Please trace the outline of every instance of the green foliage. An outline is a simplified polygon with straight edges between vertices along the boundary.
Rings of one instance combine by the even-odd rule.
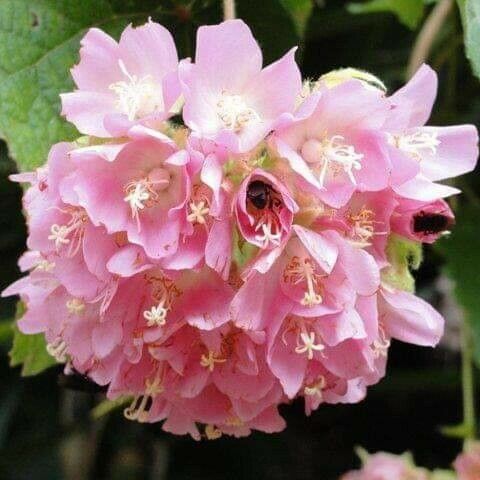
[[[480,2],[477,0],[457,0],[460,9],[464,31],[464,39],[466,56],[470,61],[473,71],[476,76],[480,78]]]
[[[90,412],[92,419],[97,420],[126,405],[132,401],[132,397],[128,396],[121,396],[113,400],[106,399],[97,404]]]
[[[479,273],[480,257],[480,252],[477,247],[480,234],[479,222],[480,216],[480,206],[472,204],[467,204],[458,209],[457,213],[456,225],[450,238],[442,242],[440,247],[447,260],[447,272],[454,282],[455,294],[471,326],[474,342],[474,355],[477,365],[480,365],[480,277]]]
[[[96,26],[111,32],[117,32],[130,22],[145,21],[154,10],[152,1],[150,6],[146,1],[84,0],[80,2],[74,0],[31,2],[27,0],[3,0],[0,4],[0,106],[0,135],[7,141],[11,155],[22,170],[31,169],[42,164],[51,145],[61,140],[69,140],[78,135],[73,127],[65,122],[59,115],[60,110],[59,93],[73,89],[69,70],[78,58],[79,40],[89,27]]]
[[[396,235],[391,235],[387,247],[387,256],[390,266],[383,271],[382,276],[383,281],[396,288],[413,292],[415,289],[415,281],[411,273],[411,269],[415,270],[419,268],[422,261],[422,244],[411,241]]]
[[[43,334],[30,335],[26,335],[21,332],[16,325],[11,325],[13,332],[13,344],[9,353],[10,359],[10,366],[14,367],[22,365],[21,376],[30,376],[35,375],[56,364],[56,360],[47,353],[45,339]],[[24,306],[20,301],[17,306],[17,312],[16,317],[20,318],[24,312]]]
[[[313,0],[280,0],[280,2],[283,6],[290,14],[294,21],[296,26],[297,32],[300,36],[303,36],[305,32],[307,22],[312,11],[313,7]]]
[[[382,12],[389,12],[395,14],[401,23],[412,30],[416,28],[422,19],[424,12],[424,4],[422,0],[370,0],[363,3],[350,3],[346,6],[349,12],[355,14],[360,14]]]
[[[30,335],[26,335],[20,332],[17,327],[14,327],[14,332],[13,345],[10,354],[10,365],[14,367],[22,364],[21,376],[28,376],[35,375],[56,364],[55,359],[48,354],[46,350],[46,342],[43,334]]]

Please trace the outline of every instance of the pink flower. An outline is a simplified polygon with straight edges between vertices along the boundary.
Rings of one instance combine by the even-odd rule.
[[[428,472],[424,469],[415,466],[410,458],[406,455],[400,456],[382,452],[368,455],[361,470],[352,471],[342,476],[340,480],[428,480]]]
[[[138,123],[154,126],[171,115],[170,111],[181,93],[177,76],[178,58],[173,39],[168,31],[162,26],[150,20],[147,24],[136,28],[129,26],[124,30],[118,43],[102,31],[95,28],[90,29],[81,41],[80,63],[72,69],[72,75],[78,89],[71,93],[62,94],[62,113],[83,133],[100,137],[116,137],[124,135],[130,127]]]
[[[180,75],[185,103],[183,111],[184,120],[194,133],[223,145],[233,152],[245,152],[251,150],[272,130],[284,116],[293,112],[296,97],[301,89],[300,73],[294,59],[294,48],[279,60],[262,70],[262,53],[248,26],[242,20],[231,20],[215,26],[203,26],[198,29],[195,63],[181,63]]]
[[[11,180],[31,183],[23,198],[28,226],[27,252],[18,261],[24,275],[1,294],[19,295],[27,310],[17,324],[24,334],[44,333],[48,352],[70,372],[75,370],[108,388],[108,398],[133,397],[123,413],[128,420],[162,423],[163,431],[213,440],[223,435],[246,436],[253,430],[274,433],[286,427],[277,407],[302,397],[307,416],[324,403],[356,403],[384,376],[391,339],[427,346],[436,346],[443,332],[443,318],[426,302],[401,288],[408,266],[401,264],[398,236],[408,239],[403,244],[432,243],[453,224],[453,214],[442,198],[458,191],[434,182],[472,170],[477,158],[477,133],[473,126],[425,127],[432,106],[436,79],[427,66],[392,97],[356,78],[331,87],[328,81],[319,81],[309,96],[300,97],[301,81],[293,50],[263,70],[261,52],[248,27],[240,19],[198,29],[196,60],[179,65],[171,35],[153,21],[139,28],[126,27],[118,44],[98,29],[90,30],[82,41],[79,64],[71,71],[79,90],[62,96],[64,114],[84,133],[108,140],[89,137],[53,146],[45,165],[34,172],[15,174]],[[425,480],[423,472],[399,458],[381,454],[370,457],[364,468],[344,478],[362,480]],[[182,116],[187,128],[168,121],[180,95],[180,81],[185,103]]]
[[[383,287],[379,296],[379,319],[383,326],[385,332],[389,336],[408,343],[425,346],[436,346],[443,334],[444,326],[444,319],[437,311],[426,302],[413,294],[391,288]]]
[[[280,156],[287,159],[292,170],[298,175],[302,185],[311,190],[324,202],[335,208],[344,206],[355,191],[378,191],[387,187],[391,168],[385,146],[385,138],[378,130],[384,122],[388,111],[388,106],[380,91],[365,86],[360,80],[350,80],[331,89],[323,87],[305,100],[296,113],[297,120],[276,133],[272,141]]]
[[[118,151],[113,161],[109,161],[110,146],[81,149],[71,153],[77,167],[74,176],[74,189],[78,198],[78,205],[85,209],[94,225],[104,225],[109,233],[126,232],[129,241],[142,246],[151,258],[162,258],[174,253],[178,247],[181,233],[188,233],[188,223],[186,217],[186,200],[189,194],[190,181],[186,171],[188,156],[185,151],[177,151],[173,143],[165,138],[145,135],[134,139],[126,143],[118,145]]]
[[[390,143],[393,147],[390,151],[394,177],[396,177],[394,189],[398,194],[411,199],[428,202],[460,192],[454,188],[435,183],[440,180],[458,176],[471,171],[475,168],[478,156],[478,134],[474,125],[464,125],[445,127],[436,127],[424,126],[430,116],[437,89],[437,76],[430,67],[423,65],[405,86],[389,97],[390,111],[383,128],[390,134]]]
[[[277,247],[283,243],[290,233],[294,214],[299,210],[297,205],[284,185],[272,175],[259,169],[257,169],[244,179],[238,191],[235,203],[235,212],[238,226],[243,237],[250,243],[263,249]]]
[[[425,243],[433,243],[443,234],[447,232],[454,225],[454,216],[449,206],[445,201],[440,199],[432,202],[422,202],[406,199],[400,199],[399,204],[393,214],[391,223],[392,231],[409,239]]]
[[[458,476],[458,480],[477,480],[480,476],[480,445],[477,441],[468,443],[464,452],[458,455],[454,463],[454,468]]]

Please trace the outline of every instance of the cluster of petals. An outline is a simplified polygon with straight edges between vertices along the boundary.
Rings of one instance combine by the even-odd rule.
[[[362,468],[358,470],[353,470],[343,475],[340,480],[434,480],[434,478],[428,470],[415,466],[411,457],[409,454],[397,455],[384,452],[379,452],[371,455],[366,454]]]
[[[63,114],[86,137],[52,146],[46,165],[34,172],[15,175],[13,180],[31,183],[23,198],[29,228],[28,247],[19,264],[27,274],[2,293],[20,296],[27,308],[17,325],[26,334],[45,334],[48,351],[71,372],[77,372],[108,388],[108,398],[130,397],[125,417],[142,422],[161,422],[164,430],[198,439],[248,435],[253,430],[274,433],[286,427],[277,406],[303,396],[307,415],[324,403],[353,403],[365,398],[367,387],[383,378],[391,339],[434,347],[443,333],[443,318],[429,304],[390,281],[395,268],[388,251],[393,237],[419,244],[433,242],[453,225],[454,218],[445,198],[459,191],[437,182],[473,170],[478,156],[477,133],[474,126],[426,127],[436,92],[436,74],[423,65],[407,85],[392,95],[360,78],[331,83],[324,80],[303,83],[292,49],[277,61],[263,68],[261,51],[248,26],[238,19],[198,29],[195,59],[179,60],[172,37],[164,27],[151,21],[139,28],[127,27],[118,43],[99,29],[90,29],[81,42],[80,62],[71,70],[77,90],[62,95]]]

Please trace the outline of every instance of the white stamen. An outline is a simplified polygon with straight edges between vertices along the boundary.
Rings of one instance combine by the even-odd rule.
[[[72,298],[66,302],[66,306],[70,314],[79,315],[83,313],[85,309],[85,304],[81,299],[77,298]]]
[[[256,240],[262,243],[262,248],[267,248],[271,242],[274,246],[279,246],[281,242],[281,233],[277,226],[277,221],[274,226],[270,215],[265,218],[263,216],[256,226],[254,231],[262,230],[262,234],[257,234],[255,237]],[[272,231],[275,230],[275,233]]]
[[[117,102],[116,106],[118,110],[126,115],[130,121],[143,117],[157,110],[163,111],[164,107],[162,92],[160,87],[158,86],[150,75],[144,77],[139,79],[136,75],[131,75],[127,70],[123,61],[119,59],[119,66],[126,79],[112,84],[108,87],[117,95]]]
[[[326,386],[326,382],[324,377],[320,376],[318,380],[318,381],[311,385],[305,386],[304,389],[304,394],[308,396],[318,396],[321,400],[322,398],[322,391]]]
[[[148,327],[157,326],[162,326],[166,324],[166,318],[168,311],[167,307],[166,309],[163,302],[156,306],[152,306],[150,310],[143,311],[143,316],[147,322]]]
[[[63,245],[67,245],[70,241],[67,237],[69,232],[66,226],[64,225],[53,224],[50,229],[51,234],[48,236],[48,240],[51,240],[55,242],[55,246],[57,250]]]
[[[437,147],[442,143],[438,140],[436,131],[419,129],[413,133],[409,134],[394,136],[393,139],[393,143],[401,150],[411,155],[421,161],[423,155],[426,151],[434,155],[437,153]]]
[[[246,126],[252,123],[256,123],[260,121],[260,117],[252,108],[248,107],[243,98],[239,95],[230,95],[222,92],[222,97],[217,103],[217,114],[224,126],[226,128],[235,132],[239,132]]]
[[[187,216],[187,220],[192,223],[198,223],[203,225],[207,222],[205,216],[208,215],[210,210],[206,202],[203,200],[197,203],[193,202],[192,201],[189,205],[191,213]]]
[[[312,140],[307,141],[302,148],[302,153],[307,162],[314,163],[320,162],[321,165],[318,178],[320,186],[324,188],[327,174],[330,173],[336,176],[343,171],[354,185],[357,183],[353,173],[354,170],[360,170],[362,167],[361,161],[365,155],[356,152],[354,146],[345,144],[344,137],[340,135],[335,135],[330,138],[322,141]]]
[[[35,268],[36,271],[51,272],[55,267],[55,263],[49,261],[45,259],[41,259],[38,263]]]
[[[385,231],[379,232],[375,230],[375,223],[380,223],[373,220],[375,215],[373,211],[366,208],[367,207],[363,207],[358,214],[349,214],[348,219],[352,225],[352,237],[354,245],[362,248],[370,246],[372,237],[376,235],[386,235],[389,233]]]
[[[372,343],[372,348],[375,358],[383,357],[387,357],[388,351],[391,344],[390,340],[387,338],[383,327],[380,324],[379,327],[378,338],[374,340],[373,345]]]
[[[83,209],[74,208],[67,210],[61,210],[62,212],[70,214],[71,217],[67,224],[63,225],[53,224],[50,228],[50,234],[47,239],[54,242],[56,250],[60,250],[62,246],[69,245],[67,256],[70,257],[74,256],[79,250],[82,243],[84,232],[84,228],[88,218]]]
[[[159,371],[156,375],[153,380],[148,378],[145,382],[145,394],[135,396],[131,404],[124,411],[124,415],[128,420],[137,421],[144,424],[148,419],[148,415],[152,404],[155,397],[164,391],[161,378],[164,371]]]
[[[167,169],[159,167],[152,170],[147,177],[129,182],[125,187],[126,195],[123,200],[129,204],[132,214],[132,218],[136,220],[139,232],[141,228],[140,223],[139,212],[154,205],[159,200],[159,192],[161,192],[169,187],[171,180],[169,171]]]
[[[312,260],[308,257],[302,259],[298,256],[294,256],[287,266],[284,272],[284,280],[294,284],[298,284],[304,280],[306,283],[306,291],[304,292],[304,296],[301,302],[302,305],[310,307],[322,303],[323,299],[321,295],[317,290],[318,284],[318,280],[321,276],[315,272],[315,268]]]
[[[208,368],[210,372],[213,372],[216,363],[225,363],[227,360],[224,358],[219,357],[218,354],[212,351],[208,351],[208,356],[204,354],[202,354],[200,361],[200,365],[203,367]]]
[[[65,363],[67,359],[67,347],[65,341],[61,337],[57,337],[53,342],[46,345],[46,349],[49,354],[54,357],[57,362],[61,363]]]
[[[144,180],[141,180],[136,182],[132,182],[126,186],[126,190],[127,194],[124,198],[124,201],[129,203],[132,213],[132,217],[138,221],[138,215],[139,211],[145,209],[145,204],[151,197],[151,191],[148,187],[148,183]]]
[[[295,350],[296,353],[299,354],[307,353],[307,359],[312,360],[314,355],[314,351],[320,351],[318,352],[324,351],[325,347],[322,343],[315,344],[315,333],[312,331],[309,333],[304,332],[299,335],[304,345],[298,345]]]
[[[218,439],[222,436],[222,432],[217,428],[213,425],[209,424],[205,426],[205,435],[208,440],[214,440]]]

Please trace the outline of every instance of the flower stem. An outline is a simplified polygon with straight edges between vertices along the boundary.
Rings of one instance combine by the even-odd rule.
[[[461,333],[462,351],[462,377],[463,399],[463,405],[464,423],[466,435],[466,440],[470,440],[476,438],[475,394],[473,364],[472,339],[470,326],[469,325],[467,319],[464,319],[462,325]]]
[[[224,21],[225,20],[230,20],[235,18],[236,16],[236,11],[235,0],[223,0]]]
[[[454,4],[453,0],[440,0],[432,10],[429,16],[425,22],[418,36],[409,60],[407,70],[407,78],[410,78],[423,63],[428,59],[430,52],[439,32],[453,9]]]

